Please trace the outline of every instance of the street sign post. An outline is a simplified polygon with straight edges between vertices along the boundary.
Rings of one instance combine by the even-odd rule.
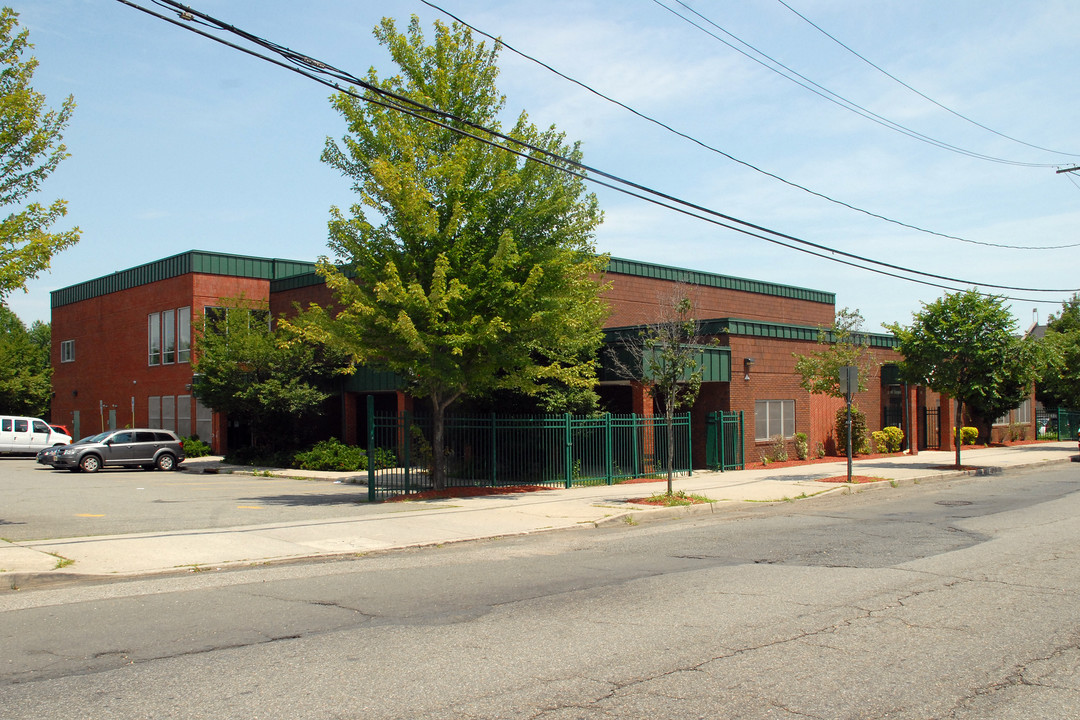
[[[842,366],[839,372],[839,378],[840,388],[845,397],[846,402],[847,454],[847,482],[852,483],[852,398],[858,387],[858,370],[856,366]]]

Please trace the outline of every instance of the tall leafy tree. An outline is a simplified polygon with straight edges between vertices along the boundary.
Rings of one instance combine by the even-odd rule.
[[[48,324],[37,321],[29,329],[6,305],[0,304],[0,414],[24,415],[37,417],[47,415],[51,401],[50,329]]]
[[[346,212],[332,208],[329,245],[348,273],[324,261],[319,268],[336,297],[334,310],[313,309],[296,322],[311,336],[346,350],[356,363],[390,369],[406,380],[413,395],[427,399],[433,418],[433,484],[445,485],[444,424],[446,410],[458,399],[507,389],[526,395],[559,397],[559,389],[590,392],[595,380],[595,356],[607,310],[600,298],[600,276],[607,259],[596,255],[592,233],[602,219],[595,196],[586,193],[581,179],[383,105],[340,94],[332,102],[347,122],[348,133],[339,143],[329,138],[322,159],[350,178],[361,199]],[[384,79],[371,69],[368,83],[450,114],[439,121],[453,128],[466,129],[466,121],[498,130],[505,99],[496,90],[498,48],[475,42],[467,27],[435,23],[433,43],[428,44],[415,16],[403,34],[386,18],[374,31],[399,69]],[[507,134],[530,145],[577,161],[581,150],[553,128],[539,131],[522,113]]]
[[[1060,313],[1050,315],[1047,324],[1045,339],[1047,354],[1047,369],[1037,389],[1037,395],[1043,404],[1050,407],[1080,408],[1080,295],[1075,294],[1063,303]]]
[[[78,242],[79,228],[49,233],[49,228],[67,212],[65,200],[57,200],[46,206],[38,202],[22,203],[38,191],[45,179],[68,154],[61,137],[76,105],[70,95],[57,110],[46,109],[44,95],[35,91],[30,84],[38,62],[34,57],[24,57],[31,47],[27,30],[18,31],[17,13],[6,7],[0,10],[0,207],[9,208],[9,214],[0,221],[0,300],[48,268],[53,254]]]
[[[901,374],[906,380],[924,385],[955,399],[955,461],[958,468],[961,464],[960,430],[965,405],[977,412],[1001,414],[1022,402],[1041,373],[1041,356],[1036,343],[1018,336],[1016,322],[1006,307],[1002,297],[983,295],[973,289],[946,295],[913,314],[913,322],[906,327],[897,323],[887,326],[900,340],[899,350],[904,358],[900,365]]]
[[[343,357],[338,361],[324,349],[310,343],[300,342],[288,330],[272,328],[267,311],[258,304],[238,299],[226,301],[225,305],[197,321],[192,369],[194,374],[193,393],[208,407],[248,426],[251,431],[251,446],[278,449],[294,446],[303,435],[304,424],[319,411],[323,402],[329,397],[334,372],[345,365]]]

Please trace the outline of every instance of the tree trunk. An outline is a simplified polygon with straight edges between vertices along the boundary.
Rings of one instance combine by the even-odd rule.
[[[963,403],[959,399],[955,399],[956,406],[955,417],[954,437],[955,455],[955,464],[957,469],[961,469],[961,443],[962,413]]]
[[[666,466],[667,476],[667,493],[669,496],[673,494],[673,469],[675,449],[674,446],[674,430],[673,421],[674,411],[672,402],[667,402],[665,405],[665,416],[667,440]]]
[[[434,490],[441,490],[445,488],[446,480],[445,430],[445,406],[441,403],[436,395],[432,395],[432,485]]]

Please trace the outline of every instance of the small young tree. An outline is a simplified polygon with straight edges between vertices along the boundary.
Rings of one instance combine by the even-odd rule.
[[[62,140],[62,133],[75,107],[74,99],[69,96],[58,110],[46,110],[44,95],[35,91],[30,84],[38,63],[34,56],[24,60],[24,55],[31,47],[28,30],[18,31],[18,13],[7,7],[0,9],[0,207],[11,208],[8,215],[0,221],[0,300],[48,268],[55,253],[76,243],[80,233],[79,228],[50,234],[49,227],[66,214],[66,201],[57,200],[47,207],[33,201],[20,209],[19,205],[37,192],[41,184],[68,154]]]
[[[1041,357],[1036,344],[1017,335],[1015,321],[1004,304],[1004,298],[969,290],[946,295],[913,314],[913,323],[907,327],[897,323],[887,326],[900,340],[899,350],[904,359],[900,365],[901,375],[908,381],[920,384],[956,399],[955,424],[955,464],[961,467],[961,430],[964,405],[987,412],[1001,412],[1016,406],[1041,374]]]
[[[699,393],[704,373],[703,350],[708,343],[700,334],[700,322],[694,317],[694,306],[687,285],[679,284],[667,298],[660,298],[659,307],[661,316],[659,320],[646,326],[636,335],[626,335],[608,352],[616,372],[626,378],[636,380],[644,384],[660,405],[666,428],[667,450],[665,460],[668,496],[673,493],[674,458],[675,454],[674,418],[675,411],[692,406]]]
[[[800,386],[812,394],[822,394],[836,398],[845,398],[840,386],[839,374],[842,367],[853,366],[858,368],[858,393],[867,390],[867,379],[878,365],[869,351],[869,345],[865,335],[860,332],[865,319],[857,309],[842,308],[836,312],[833,326],[829,328],[819,327],[817,343],[820,349],[808,355],[793,353],[796,373],[800,375]]]

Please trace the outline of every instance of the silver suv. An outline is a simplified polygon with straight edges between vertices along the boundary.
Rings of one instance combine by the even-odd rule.
[[[55,452],[46,461],[54,467],[74,471],[95,472],[104,466],[142,467],[146,469],[157,468],[164,471],[174,470],[185,458],[182,441],[172,431],[157,429],[124,429],[105,432],[82,439]]]

